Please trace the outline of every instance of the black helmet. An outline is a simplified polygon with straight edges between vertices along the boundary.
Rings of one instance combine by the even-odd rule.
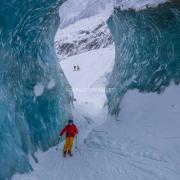
[[[68,120],[68,123],[73,123],[73,120],[69,119],[71,120]]]

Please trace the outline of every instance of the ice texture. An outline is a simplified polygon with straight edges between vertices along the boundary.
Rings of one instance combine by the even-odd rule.
[[[154,8],[149,8],[137,11],[132,9],[124,10],[117,8],[115,9],[113,15],[108,20],[108,25],[112,33],[115,44],[115,63],[106,92],[108,100],[108,105],[110,113],[116,115],[119,113],[119,105],[124,94],[130,89],[137,89],[143,92],[156,92],[161,93],[169,84],[173,80],[177,85],[180,81],[180,10],[180,3],[177,1],[173,1],[162,4]]]
[[[35,152],[39,148],[44,151],[56,143],[59,129],[63,124],[65,119],[71,116],[71,102],[72,96],[70,92],[65,90],[70,86],[67,81],[62,71],[56,61],[56,56],[54,50],[54,37],[59,24],[58,9],[62,2],[61,0],[14,0],[10,1],[6,0],[1,0],[0,5],[0,180],[9,179],[16,172],[22,173],[30,170],[31,166],[27,157]]]

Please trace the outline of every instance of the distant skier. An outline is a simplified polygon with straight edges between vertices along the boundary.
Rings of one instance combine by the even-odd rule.
[[[60,133],[60,137],[61,136],[66,132],[66,138],[64,146],[63,153],[64,157],[66,157],[66,153],[68,153],[71,157],[72,155],[72,150],[74,138],[77,133],[78,135],[78,129],[74,123],[73,124],[73,120],[69,120],[67,125],[64,127]]]
[[[77,65],[77,71],[80,71],[80,67],[81,66]]]
[[[76,71],[76,67],[78,66],[74,66],[74,71]]]

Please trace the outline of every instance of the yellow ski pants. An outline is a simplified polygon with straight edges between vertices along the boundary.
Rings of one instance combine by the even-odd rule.
[[[64,152],[66,152],[70,151],[71,153],[73,145],[74,137],[66,137],[65,143],[64,146]]]

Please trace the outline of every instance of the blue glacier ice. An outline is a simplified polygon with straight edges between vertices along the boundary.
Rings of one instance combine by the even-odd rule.
[[[173,80],[177,85],[180,81],[180,1],[173,1],[171,2],[162,4],[156,7],[137,11],[131,9],[121,10],[120,8],[116,7],[113,14],[107,21],[115,43],[115,63],[106,91],[108,102],[109,112],[114,115],[118,114],[120,110],[120,103],[123,96],[129,89],[137,89],[143,92],[154,92],[161,93]]]
[[[1,0],[0,5],[0,180],[9,179],[16,172],[24,173],[32,169],[27,157],[35,152],[38,148],[45,150],[56,143],[59,128],[63,125],[65,119],[71,116],[72,95],[67,89],[69,85],[62,71],[57,63],[54,48],[54,37],[59,24],[58,10],[63,1],[59,0]]]

